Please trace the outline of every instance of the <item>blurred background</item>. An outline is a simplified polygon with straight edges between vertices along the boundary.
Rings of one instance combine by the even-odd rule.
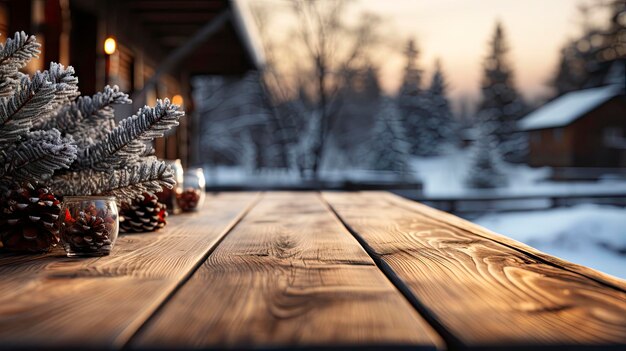
[[[203,167],[209,191],[276,189],[388,190],[466,218],[554,255],[626,278],[626,0],[482,0],[478,1],[448,0],[110,0],[0,0],[0,32],[5,38],[20,30],[36,35],[43,45],[40,59],[32,61],[27,71],[43,70],[50,60],[75,67],[81,92],[90,96],[107,84],[117,84],[133,97],[133,106],[120,106],[115,115],[125,118],[142,106],[166,97],[183,106],[188,114],[176,131],[154,143],[157,157],[181,160],[185,167]]]

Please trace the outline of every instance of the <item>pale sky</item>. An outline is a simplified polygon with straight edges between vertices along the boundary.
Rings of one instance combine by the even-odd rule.
[[[516,85],[527,99],[537,99],[550,93],[546,84],[557,67],[560,49],[568,38],[574,37],[580,30],[580,16],[576,6],[591,0],[356,0],[350,8],[354,18],[363,11],[376,13],[386,20],[383,32],[387,34],[392,47],[380,53],[379,61],[381,65],[380,79],[384,89],[389,93],[395,92],[400,84],[404,63],[402,49],[408,38],[415,38],[421,52],[419,64],[426,72],[425,82],[429,82],[435,59],[440,57],[449,85],[449,93],[456,106],[464,96],[473,101],[478,100],[483,58],[487,52],[487,44],[493,33],[497,19],[502,22],[510,48],[509,59],[514,68]],[[273,4],[272,33],[283,34],[290,21],[290,14],[278,0],[255,0]]]

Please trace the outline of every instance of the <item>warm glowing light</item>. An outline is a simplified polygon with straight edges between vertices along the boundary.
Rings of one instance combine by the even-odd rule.
[[[104,42],[104,52],[108,55],[112,55],[114,52],[115,54],[117,44],[115,39],[112,37],[108,37]]]
[[[176,105],[183,105],[184,100],[182,96],[178,94],[173,96],[171,102]]]

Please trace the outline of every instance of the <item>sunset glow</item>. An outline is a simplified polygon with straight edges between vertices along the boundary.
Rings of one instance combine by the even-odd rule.
[[[559,0],[528,0],[524,1],[508,0],[485,0],[475,1],[453,0],[430,1],[422,0],[358,0],[351,5],[349,16],[356,18],[363,12],[375,13],[384,19],[383,33],[391,50],[385,50],[375,58],[379,63],[381,84],[386,92],[393,93],[398,89],[402,74],[403,59],[402,50],[407,38],[416,38],[420,52],[419,64],[425,71],[424,82],[428,82],[436,59],[441,59],[449,85],[451,98],[457,108],[463,98],[475,103],[479,97],[479,87],[482,70],[482,61],[487,49],[487,44],[494,29],[496,21],[502,22],[509,45],[509,59],[515,70],[516,84],[526,98],[531,101],[544,98],[551,93],[547,83],[556,70],[560,49],[567,40],[580,32],[581,16],[577,6],[591,1]],[[278,43],[285,41],[293,21],[288,5],[284,0],[254,0],[254,6],[270,6],[272,14],[268,31]]]

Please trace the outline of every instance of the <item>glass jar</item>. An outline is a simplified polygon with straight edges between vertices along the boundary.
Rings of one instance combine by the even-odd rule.
[[[174,160],[166,160],[165,163],[170,166],[173,172],[176,183],[172,189],[163,188],[162,191],[155,194],[158,198],[158,201],[166,205],[168,214],[176,214],[181,212],[181,210],[177,203],[177,195],[182,193],[184,176],[183,168],[180,159]]]
[[[181,210],[185,212],[194,211],[201,207],[205,198],[205,187],[206,183],[203,170],[202,168],[196,168],[196,169],[185,172],[183,179],[183,190],[177,197],[177,203]]]
[[[109,254],[113,246],[118,235],[119,226],[118,215],[118,210],[115,197],[103,196],[66,196],[63,201],[61,224],[61,241],[68,257],[79,257],[104,256]]]

